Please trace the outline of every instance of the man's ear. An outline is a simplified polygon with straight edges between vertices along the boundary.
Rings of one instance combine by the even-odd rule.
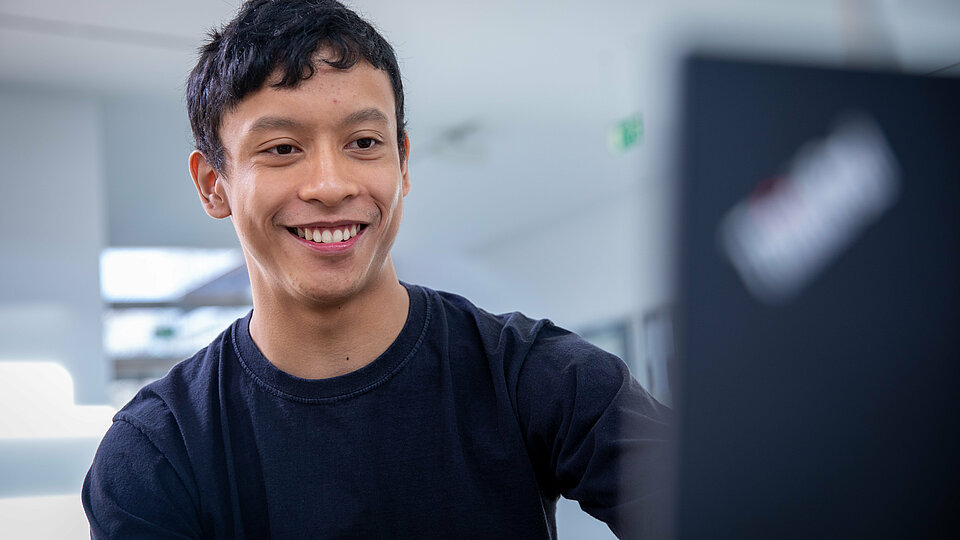
[[[408,168],[410,156],[410,141],[409,134],[404,130],[404,139],[403,143],[404,147],[404,159],[401,164],[402,184],[402,192],[404,197],[407,195],[410,189],[409,172]]]
[[[199,194],[203,207],[207,214],[214,218],[221,219],[230,216],[231,212],[220,179],[219,175],[206,158],[200,151],[195,150],[190,154],[188,162],[189,170]]]

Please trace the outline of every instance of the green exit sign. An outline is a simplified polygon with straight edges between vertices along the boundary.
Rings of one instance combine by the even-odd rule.
[[[634,147],[639,145],[643,138],[644,132],[644,126],[642,114],[637,113],[618,122],[608,130],[607,138],[608,146],[612,154],[622,154]]]

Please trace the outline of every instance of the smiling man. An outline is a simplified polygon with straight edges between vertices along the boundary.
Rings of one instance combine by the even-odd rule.
[[[240,239],[251,281],[254,309],[202,350],[144,389],[116,415],[83,486],[83,501],[95,538],[556,538],[555,507],[559,495],[571,498],[622,536],[638,534],[654,514],[670,413],[636,385],[622,362],[548,322],[516,314],[491,315],[459,296],[399,282],[390,255],[410,187],[401,77],[393,49],[369,24],[333,0],[257,0],[244,4],[234,21],[212,35],[188,81],[187,102],[197,146],[188,164],[204,208],[214,218],[230,218]]]
[[[280,72],[272,73],[261,87],[223,113],[219,131],[224,157],[219,167],[207,160],[199,149],[190,155],[190,170],[209,215],[219,218],[231,217],[245,254],[254,297],[255,313],[248,326],[253,340],[273,364],[285,372],[302,378],[321,379],[352,372],[371,362],[393,342],[407,319],[408,295],[395,274],[389,253],[400,224],[403,197],[410,191],[406,158],[410,142],[399,128],[391,83],[387,72],[357,58],[347,70],[329,65],[343,61],[350,51],[323,45],[304,59],[312,75],[293,86],[276,86],[283,80]]]

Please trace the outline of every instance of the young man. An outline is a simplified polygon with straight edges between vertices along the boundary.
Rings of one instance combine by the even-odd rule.
[[[116,417],[101,445],[82,490],[93,538],[556,538],[554,511],[558,496],[570,497],[623,536],[644,527],[659,453],[668,434],[667,411],[636,384],[622,362],[546,321],[487,313],[460,297],[398,282],[390,256],[410,182],[400,74],[392,47],[368,24],[334,0],[253,0],[219,33],[213,34],[188,82],[187,101],[197,145],[188,165],[206,212],[216,218],[230,217],[240,239],[251,280],[254,308],[207,347],[140,392]]]

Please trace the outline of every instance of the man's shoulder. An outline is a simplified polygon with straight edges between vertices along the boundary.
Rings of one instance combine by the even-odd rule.
[[[415,286],[425,292],[430,300],[428,304],[435,307],[437,312],[436,316],[442,318],[447,324],[457,324],[475,326],[482,332],[487,332],[496,334],[507,333],[530,339],[534,338],[543,331],[549,329],[555,329],[564,333],[568,332],[555,326],[549,319],[538,319],[530,317],[518,311],[494,313],[483,308],[461,295],[443,290],[436,290],[421,286]]]
[[[619,370],[620,360],[585,340],[577,334],[553,323],[550,319],[530,317],[518,311],[494,313],[479,307],[470,300],[458,294],[421,287],[431,299],[429,303],[435,306],[443,328],[460,339],[473,331],[480,340],[488,354],[515,359],[518,367],[530,360],[539,368],[554,369],[574,369],[579,365],[614,364],[613,370]]]

